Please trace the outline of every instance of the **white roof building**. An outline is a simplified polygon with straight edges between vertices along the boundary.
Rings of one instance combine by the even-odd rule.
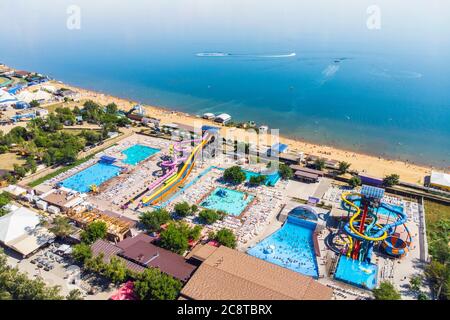
[[[0,89],[0,106],[9,106],[13,105],[19,101],[16,96],[13,95],[2,89]]]
[[[24,207],[21,207],[7,214],[0,218],[0,242],[25,256],[36,250],[55,237],[46,230],[47,229],[39,227],[40,221],[38,214]]]
[[[433,186],[441,187],[450,190],[450,174],[447,174],[442,172],[432,171],[430,179],[430,184]]]
[[[17,97],[20,101],[24,101],[28,103],[32,102],[31,101],[35,100],[39,102],[44,102],[49,101],[52,99],[52,95],[49,93],[45,91],[41,90],[35,91],[37,92],[31,92],[26,90],[22,90],[17,96]]]
[[[224,124],[230,121],[231,120],[231,116],[229,114],[223,113],[221,114],[219,114],[215,119],[216,122],[219,122]]]

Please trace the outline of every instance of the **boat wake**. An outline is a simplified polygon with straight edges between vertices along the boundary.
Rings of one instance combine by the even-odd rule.
[[[295,57],[296,53],[295,52],[286,54],[238,54],[219,52],[202,52],[200,53],[196,53],[196,56],[201,57],[232,57],[253,58],[286,58]]]

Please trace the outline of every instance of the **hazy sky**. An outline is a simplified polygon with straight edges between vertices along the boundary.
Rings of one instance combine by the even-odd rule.
[[[415,48],[431,52],[448,49],[450,38],[450,0],[317,0],[311,1],[289,0],[136,0],[129,1],[117,0],[1,0],[0,5],[0,19],[2,23],[2,31],[0,39],[14,39],[19,46],[32,46],[41,41],[52,41],[65,36],[65,41],[71,37],[98,40],[102,37],[109,39],[114,38],[124,42],[141,40],[145,37],[146,41],[165,39],[169,41],[211,41],[215,39],[227,42],[273,42],[280,38],[294,40],[311,38],[320,43],[351,42],[356,39],[365,46],[376,46],[379,41],[409,50]],[[66,29],[67,7],[74,4],[81,8],[82,28],[77,34]],[[366,10],[372,4],[378,5],[381,10],[381,29],[376,31],[368,30],[366,26],[367,15]]]

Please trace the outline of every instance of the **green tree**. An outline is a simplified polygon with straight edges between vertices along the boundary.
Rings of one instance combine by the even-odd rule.
[[[234,166],[225,170],[223,176],[224,181],[234,184],[239,184],[245,181],[246,180],[246,176],[244,172],[241,168],[240,166]]]
[[[376,300],[401,300],[401,296],[400,294],[395,288],[393,284],[387,281],[383,281],[382,283],[381,281],[379,288],[373,289],[373,294]]]
[[[186,202],[185,201],[183,202],[177,203],[174,208],[176,214],[180,217],[186,217],[193,214],[191,206]]]
[[[316,170],[323,171],[326,165],[326,163],[325,159],[321,158],[319,158],[314,161],[313,166]]]
[[[220,244],[230,248],[236,248],[237,244],[236,236],[234,234],[231,230],[224,228],[220,230],[217,233],[212,235],[212,239],[216,240]]]
[[[283,163],[279,163],[279,173],[283,180],[287,180],[291,179],[294,175],[294,173],[292,169],[287,165]]]
[[[192,228],[186,223],[182,221],[177,222],[173,221],[168,225],[166,229],[161,232],[159,242],[161,247],[165,248],[174,252],[180,254],[184,253],[189,247],[189,240],[198,240],[201,233],[201,227],[199,226]]]
[[[387,187],[391,187],[398,184],[400,178],[398,174],[390,174],[392,175],[387,175],[383,180],[383,186]]]
[[[349,179],[348,184],[353,188],[355,188],[361,185],[362,183],[362,182],[359,176],[353,176],[353,177]]]
[[[148,211],[141,214],[139,218],[139,220],[143,225],[145,229],[149,232],[152,232],[159,231],[161,227],[161,225],[165,224],[171,219],[170,215],[168,211],[164,209],[157,209],[153,211],[152,212]]]
[[[260,175],[256,176],[251,176],[249,180],[249,184],[253,186],[260,186],[265,184],[267,180],[267,176],[263,175]]]
[[[81,234],[81,238],[84,243],[90,244],[94,243],[96,240],[101,239],[105,239],[107,235],[107,226],[105,222],[103,221],[94,221],[87,225],[85,229]]]
[[[84,300],[84,297],[82,293],[79,289],[74,289],[69,292],[70,293],[66,296],[66,300]]]
[[[148,268],[143,272],[137,275],[136,281],[134,283],[134,290],[138,297],[142,300],[174,300],[177,298],[182,287],[182,283],[178,280],[170,276],[163,273],[157,269],[153,268]]]
[[[347,173],[347,172],[351,165],[350,163],[344,161],[340,161],[342,162],[339,162],[339,165],[338,170],[339,174],[343,174]]]
[[[0,195],[0,217],[8,213],[8,212],[4,207],[8,204],[9,204],[11,200],[11,196],[7,193],[6,192],[2,192]]]
[[[75,260],[84,264],[86,262],[90,259],[92,258],[92,253],[91,249],[89,245],[84,243],[79,243],[81,244],[74,245],[73,248],[72,252],[72,256]]]
[[[124,281],[126,279],[127,275],[127,269],[124,261],[121,260],[117,257],[112,257],[109,262],[110,263],[105,266],[105,274],[112,282],[116,283],[120,283]]]
[[[430,264],[425,268],[425,274],[429,280],[436,298],[438,299],[449,298],[448,293],[450,286],[450,269],[448,264],[445,264],[435,260],[432,260]]]
[[[33,99],[30,103],[30,107],[32,108],[36,108],[40,106],[40,103],[38,101],[34,100]]]
[[[72,226],[70,225],[69,220],[67,217],[62,216],[58,216],[53,219],[52,227],[49,230],[53,233],[58,237],[63,239],[70,235],[74,230]]]
[[[208,224],[212,224],[218,220],[222,219],[224,218],[224,214],[221,212],[209,209],[203,209],[199,214],[199,218],[204,221],[204,223]]]

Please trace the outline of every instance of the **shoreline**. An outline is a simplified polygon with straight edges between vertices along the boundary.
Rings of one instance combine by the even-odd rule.
[[[382,156],[363,153],[350,150],[344,148],[327,145],[321,145],[304,140],[298,137],[291,137],[287,135],[280,134],[279,141],[288,144],[291,152],[302,152],[313,155],[351,163],[351,169],[373,176],[381,178],[388,174],[395,173],[400,174],[400,180],[405,182],[423,185],[425,176],[430,174],[432,170],[437,169],[446,172],[446,168],[440,168],[425,164],[420,164],[394,158],[386,155]],[[183,123],[188,125],[192,125],[197,121],[201,121],[205,124],[209,124],[221,127],[221,133],[228,131],[239,140],[244,140],[249,138],[249,134],[244,129],[222,126],[212,121],[196,117],[197,116],[181,111],[176,110],[165,106],[155,106],[146,104],[142,104],[149,116],[155,117],[161,119],[162,124],[174,122]],[[54,80],[53,84],[59,87],[65,87],[79,92],[80,96],[79,100],[93,100],[103,104],[114,102],[118,105],[119,109],[128,111],[135,104],[140,104],[131,98],[123,98],[99,91],[88,89],[62,82],[63,81]]]
[[[349,162],[351,166],[350,170],[354,170],[375,177],[382,178],[386,175],[394,173],[400,174],[400,181],[416,184],[423,185],[425,176],[429,175],[431,171],[436,169],[444,172],[449,172],[448,168],[435,166],[428,164],[412,162],[387,155],[368,154],[363,152],[350,150],[343,147],[338,147],[327,144],[320,144],[306,140],[300,137],[280,134],[278,141],[289,145],[289,152],[294,153],[304,152],[303,153],[335,160]],[[220,127],[222,136],[229,138],[230,136],[240,141],[256,141],[254,135],[248,132],[244,129],[223,126],[213,121],[200,118],[186,112],[176,110],[167,106],[157,106],[145,104],[140,104],[145,108],[147,115],[161,120],[161,124],[176,122],[194,126],[193,125],[197,122],[201,121],[202,123]],[[45,84],[50,84],[58,88],[64,87],[78,92],[80,96],[77,100],[92,100],[104,105],[112,102],[116,103],[119,109],[127,111],[138,102],[132,98],[116,96],[105,92],[89,89],[61,81],[57,79],[53,79]],[[267,142],[271,138],[269,134],[262,134],[259,139]],[[43,107],[48,107],[57,103],[44,104]],[[14,67],[9,67],[13,70],[19,70]],[[32,87],[37,88],[43,84]]]

